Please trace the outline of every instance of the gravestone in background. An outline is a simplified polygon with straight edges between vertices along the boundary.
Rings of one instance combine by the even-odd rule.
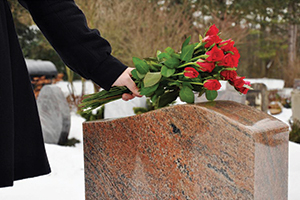
[[[294,83],[294,88],[292,92],[292,98],[291,100],[292,104],[292,115],[294,123],[296,123],[299,127],[300,125],[300,79],[296,79]]]
[[[256,108],[262,111],[267,113],[268,109],[269,102],[268,97],[268,91],[266,85],[262,83],[255,83],[251,84],[251,86],[253,89],[254,90],[249,90],[246,96],[247,104],[248,105]]]
[[[286,200],[288,188],[288,126],[284,123],[263,112],[248,106],[228,101],[220,101],[213,104],[207,103],[173,106],[135,116],[111,120],[89,122],[83,123],[84,136],[86,200],[105,199],[121,200],[132,199],[190,199],[194,200],[213,199],[229,199]]]
[[[56,144],[64,144],[67,142],[70,128],[70,111],[69,106],[60,88],[54,85],[45,85],[41,90],[38,97],[37,102],[38,109],[42,128],[43,135],[45,143]]]

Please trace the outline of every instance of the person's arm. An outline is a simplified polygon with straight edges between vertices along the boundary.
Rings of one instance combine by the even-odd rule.
[[[66,65],[86,79],[90,79],[108,91],[113,84],[117,86],[124,85],[137,94],[137,89],[133,81],[129,78],[130,74],[128,73],[129,69],[118,60],[111,55],[111,46],[105,39],[101,37],[99,31],[94,29],[90,29],[87,25],[86,19],[83,13],[77,6],[73,0],[18,0],[26,9],[28,9],[37,25],[50,43],[58,53]],[[131,86],[133,82],[135,87]]]

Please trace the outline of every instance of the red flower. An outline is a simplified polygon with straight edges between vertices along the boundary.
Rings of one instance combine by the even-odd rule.
[[[212,35],[217,35],[219,31],[217,27],[216,27],[214,23],[212,26],[211,25],[209,29],[206,33],[205,36]]]
[[[247,93],[249,89],[245,87],[240,87],[242,88],[236,88],[237,90],[238,91],[242,93],[243,94],[247,94]],[[246,81],[243,83],[249,86],[251,86],[251,85],[249,81]]]
[[[224,56],[224,54],[222,50],[215,46],[212,49],[205,54],[209,55],[209,56],[206,60],[210,62],[215,62],[222,61],[222,60]]]
[[[234,70],[227,70],[223,71],[220,73],[222,77],[226,80],[231,80],[232,82],[235,78],[236,80],[237,74],[238,73]]]
[[[230,39],[228,39],[228,40],[220,42],[219,45],[220,48],[225,52],[232,51],[234,43],[234,41]]]
[[[219,81],[215,79],[210,79],[212,80],[208,80],[204,82],[204,87],[208,90],[219,90],[221,87],[221,85]]]
[[[197,62],[197,63],[199,66],[201,71],[206,72],[212,72],[215,67],[215,63],[201,62]]]
[[[230,50],[235,54],[233,54],[238,60],[240,57],[240,55],[237,48],[235,47],[234,47]]]
[[[202,41],[203,43],[207,43],[205,45],[205,48],[208,48],[215,43],[218,44],[223,40],[217,35],[209,35],[205,37]]]
[[[239,60],[240,56],[240,55],[236,47],[233,47],[231,51],[234,53],[233,55],[235,63],[234,62],[234,66],[236,66],[237,68]]]
[[[219,63],[217,64],[220,66],[233,67],[237,67],[238,61],[235,56],[229,53],[227,54],[223,57],[223,60]]]
[[[246,77],[235,77],[237,78],[233,80],[233,84],[236,89],[238,88],[238,89],[242,88],[245,83],[244,78]]]
[[[191,67],[186,67],[184,70],[184,76],[188,78],[195,78],[199,76],[199,72],[195,69]]]

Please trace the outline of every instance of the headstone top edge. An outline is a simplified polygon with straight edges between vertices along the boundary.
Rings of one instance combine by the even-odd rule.
[[[279,129],[282,130],[288,129],[288,126],[283,122],[270,115],[267,114],[259,110],[249,106],[232,101],[215,101],[213,102],[207,102],[192,104],[186,104],[176,105],[148,112],[140,115],[136,115],[122,118],[115,118],[100,120],[85,122],[83,124],[84,126],[88,126],[92,124],[99,123],[109,123],[120,120],[120,121],[130,119],[134,121],[138,118],[151,115],[153,112],[162,114],[169,111],[171,109],[182,110],[191,109],[189,108],[197,109],[212,113],[216,115],[224,118],[225,117],[227,121],[232,121],[245,127],[250,129],[254,125],[255,129],[259,128],[258,124],[262,124],[259,122],[266,120],[275,122],[272,124],[277,124]]]

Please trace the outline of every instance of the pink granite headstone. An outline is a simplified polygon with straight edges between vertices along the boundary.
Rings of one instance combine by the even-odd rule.
[[[138,200],[143,199],[188,199],[192,200],[213,199],[227,199],[286,200],[288,187],[288,127],[282,122],[258,110],[235,102],[219,101],[219,102],[190,105],[178,105],[135,116],[111,120],[88,122],[83,124],[84,134],[86,200],[104,199],[106,200],[115,199],[123,200],[130,199]]]

